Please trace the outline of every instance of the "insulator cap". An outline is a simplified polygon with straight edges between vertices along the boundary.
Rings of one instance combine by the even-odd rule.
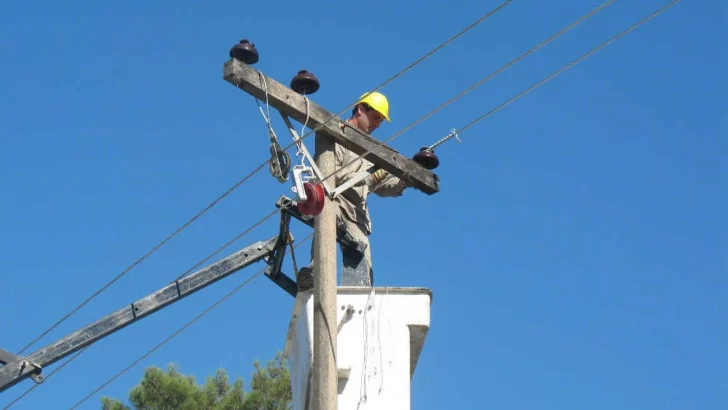
[[[300,70],[297,75],[293,77],[290,84],[291,88],[296,92],[303,95],[316,93],[315,92],[320,88],[320,84],[317,78],[311,73],[305,70]]]
[[[257,63],[259,59],[259,55],[254,45],[246,39],[242,39],[240,42],[231,48],[229,53],[230,57],[241,61],[249,65]]]
[[[427,147],[422,147],[420,151],[413,156],[413,160],[421,165],[425,168],[429,170],[436,169],[439,165],[439,160],[435,153]]]

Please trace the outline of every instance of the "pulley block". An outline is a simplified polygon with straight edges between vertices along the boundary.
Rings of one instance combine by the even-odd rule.
[[[305,70],[300,70],[296,76],[294,76],[290,83],[291,89],[300,94],[306,95],[315,93],[320,87],[320,84],[317,78],[311,73]]]
[[[420,151],[413,156],[413,160],[421,165],[425,168],[429,170],[436,169],[439,165],[439,160],[434,151],[426,147],[422,147]]]
[[[229,53],[230,57],[241,61],[249,65],[257,63],[259,59],[259,55],[257,50],[254,45],[246,39],[242,39],[240,42],[231,48]]]
[[[323,186],[321,183],[316,183],[306,182],[302,185],[305,192],[306,201],[297,201],[297,207],[302,215],[309,215],[314,216],[320,214],[323,209],[325,201],[325,194]]]
[[[295,165],[292,171],[293,175],[293,184],[292,191],[296,193],[296,197],[297,207],[302,215],[310,215],[314,216],[319,214],[322,210],[325,202],[325,193],[322,182],[312,182],[314,178],[313,170],[309,167],[304,165]]]

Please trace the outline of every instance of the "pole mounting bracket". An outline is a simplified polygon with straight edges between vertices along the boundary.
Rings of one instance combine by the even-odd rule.
[[[287,275],[283,273],[281,269],[286,250],[286,246],[293,241],[293,237],[289,230],[291,215],[285,212],[281,212],[281,218],[279,228],[279,234],[271,252],[264,260],[268,266],[265,269],[265,275],[272,281],[292,296],[295,297],[298,291],[298,286],[296,282]]]
[[[32,367],[33,369],[29,376],[30,378],[38,384],[42,383],[45,379],[41,372],[42,372],[42,367],[36,363],[27,359],[17,356],[3,349],[0,349],[0,362],[3,366],[20,362],[20,373],[24,372],[28,366]]]

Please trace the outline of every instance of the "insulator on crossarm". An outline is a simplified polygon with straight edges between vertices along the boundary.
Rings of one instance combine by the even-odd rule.
[[[291,88],[296,92],[303,95],[312,94],[316,92],[320,88],[320,84],[317,78],[311,73],[305,70],[300,70],[296,76],[294,76],[290,84]]]
[[[242,39],[240,42],[231,48],[229,53],[230,57],[241,61],[249,65],[257,63],[259,59],[259,55],[257,50],[254,44],[250,43],[247,39]]]
[[[425,168],[429,170],[436,169],[439,165],[439,160],[437,156],[434,152],[427,147],[423,147],[420,151],[413,156],[413,160],[421,165]]]

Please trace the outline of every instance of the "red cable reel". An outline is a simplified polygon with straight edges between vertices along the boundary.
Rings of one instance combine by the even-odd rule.
[[[318,182],[310,182],[314,179],[312,168],[302,165],[295,165],[292,171],[294,178],[294,185],[292,189],[296,194],[297,209],[305,216],[315,216],[321,213],[323,209],[325,201],[325,192],[322,183]]]

